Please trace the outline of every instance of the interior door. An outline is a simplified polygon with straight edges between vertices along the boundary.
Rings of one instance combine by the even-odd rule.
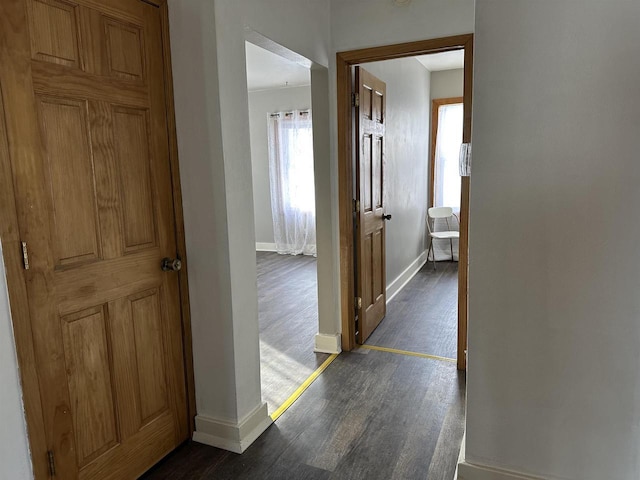
[[[160,10],[139,0],[1,0],[0,9],[0,78],[20,234],[25,250],[25,276],[47,447],[55,466],[55,479],[134,479],[188,437],[185,377],[177,273],[161,270],[161,259],[177,256],[168,142]]]
[[[385,238],[384,201],[384,153],[386,84],[359,66],[355,68],[355,83],[358,93],[358,102],[356,102],[356,114],[355,131],[357,146],[355,162],[356,170],[355,180],[356,198],[359,203],[356,215],[356,294],[359,300],[356,306],[358,310],[357,341],[363,344],[385,316],[386,312]]]

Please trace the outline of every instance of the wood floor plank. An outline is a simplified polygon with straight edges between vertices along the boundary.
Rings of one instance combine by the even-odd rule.
[[[385,318],[369,338],[366,344],[430,354],[450,358],[456,358],[457,342],[457,262],[437,262],[437,268],[434,272],[432,263],[427,263],[397,295],[387,306],[387,313]]]
[[[464,373],[458,372],[453,364],[414,357],[371,351],[366,355],[342,353],[295,404],[242,455],[227,453],[211,447],[188,445],[176,452],[150,473],[147,479],[254,479],[258,478],[407,479],[452,479],[462,435],[464,416]],[[363,402],[365,397],[374,401]]]
[[[438,424],[440,406],[430,408],[423,408],[425,396],[433,385],[433,374],[438,365],[424,362],[416,362],[410,357],[372,352],[365,363],[375,362],[394,363],[396,370],[393,377],[389,382],[374,383],[374,388],[380,392],[380,400],[372,407],[367,427],[352,450],[343,459],[334,473],[337,478],[351,478],[355,479],[374,478],[404,478],[408,465],[419,464],[423,472],[427,471],[430,459],[429,451],[435,446],[436,430],[428,427],[433,423]],[[422,436],[412,434],[416,427]]]
[[[316,257],[281,255],[270,252],[257,252],[257,270],[261,365],[261,377],[263,400],[267,403],[269,415],[278,409],[296,390],[330,355],[313,352],[315,336],[318,330],[318,313]]]
[[[455,471],[458,458],[451,455],[451,451],[458,451],[460,447],[460,441],[464,434],[465,424],[465,405],[464,401],[460,401],[451,404],[448,409],[429,469],[427,480],[440,480],[446,478],[452,478],[450,473]],[[458,385],[458,397],[464,400],[466,387],[465,386],[464,375],[460,375]]]
[[[457,371],[455,364],[424,358],[364,349],[339,355],[324,372],[282,416],[242,456],[195,443],[187,444],[175,452],[145,476],[145,480],[282,479],[382,479],[409,479],[448,480],[453,478],[464,428],[465,402],[465,373]],[[392,315],[376,330],[377,343],[387,347],[455,357],[455,317],[454,313],[456,297],[447,305],[446,297],[429,298],[437,288],[450,288],[457,264],[447,265],[440,261],[436,273],[422,272],[388,305]],[[289,351],[286,344],[290,336],[297,336],[302,320],[294,318],[282,323],[292,328],[289,335],[279,332],[269,336],[272,325],[261,325],[267,347],[294,361],[309,361],[296,356],[304,352]],[[267,278],[281,259],[266,254],[263,262],[258,262],[259,280]],[[306,265],[289,266],[287,275],[281,271],[277,274],[281,281],[311,268],[306,258]],[[428,339],[412,339],[413,333],[431,335]],[[274,287],[271,291],[283,296],[288,291]],[[269,311],[270,318],[278,321],[277,315]],[[438,336],[434,332],[439,328],[443,329]],[[428,309],[428,316],[420,310]],[[285,305],[295,300],[284,300]]]
[[[326,392],[332,392],[333,400],[327,407],[322,418],[316,420],[299,439],[306,447],[305,462],[310,465],[332,471],[336,470],[339,464],[355,450],[374,419],[380,417],[388,391],[378,388],[378,384],[391,384],[398,366],[393,362],[379,362],[373,356],[369,360],[369,364],[376,363],[375,383],[370,376],[364,375],[357,379],[353,374],[360,370],[359,356],[355,356],[353,363],[345,356],[328,379]],[[342,392],[341,382],[350,377],[350,388]]]

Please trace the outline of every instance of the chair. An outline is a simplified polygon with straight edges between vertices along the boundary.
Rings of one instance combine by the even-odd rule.
[[[436,269],[435,254],[435,250],[433,247],[433,239],[441,239],[445,240],[449,238],[452,258],[453,261],[453,239],[459,239],[459,231],[452,230],[449,221],[450,217],[455,217],[459,225],[459,218],[453,213],[453,209],[450,207],[430,207],[428,211],[427,225],[430,238],[429,248],[427,253],[428,257],[430,251],[433,259],[434,270]],[[438,219],[445,219],[447,226],[447,230],[437,231],[432,231],[430,220],[434,220],[434,230],[435,228],[435,221]]]

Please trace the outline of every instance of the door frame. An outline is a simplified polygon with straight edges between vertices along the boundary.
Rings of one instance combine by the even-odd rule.
[[[18,365],[31,458],[35,479],[49,478],[46,436],[34,350],[26,282],[25,281],[19,228],[5,120],[4,99],[8,93],[3,91],[2,79],[0,77],[0,238],[5,265],[6,278]],[[194,432],[196,411],[192,340],[184,225],[175,118],[169,34],[169,20],[167,0],[137,0],[152,4],[160,9],[165,91],[169,158],[173,198],[173,210],[175,221],[176,252],[183,262],[183,268],[178,273],[185,376],[187,399],[187,413],[189,437]]]
[[[464,49],[464,116],[463,143],[471,142],[471,130],[473,57],[473,33],[454,36],[340,52],[336,52],[337,90],[338,166],[340,261],[340,279],[341,295],[340,304],[342,323],[342,350],[349,351],[355,348],[355,321],[353,209],[353,183],[354,175],[352,166],[353,136],[351,96],[353,76],[351,67],[356,64],[416,56]],[[469,187],[469,177],[462,177],[458,283],[458,319],[457,364],[459,370],[466,370],[468,263]]]

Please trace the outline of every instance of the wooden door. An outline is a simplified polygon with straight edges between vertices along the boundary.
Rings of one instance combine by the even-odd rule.
[[[356,104],[356,134],[357,146],[355,162],[356,166],[356,196],[359,206],[356,216],[356,294],[359,299],[358,304],[357,337],[358,343],[364,343],[386,315],[385,237],[384,204],[384,152],[386,84],[360,67],[356,67],[355,80],[359,100]]]
[[[170,170],[160,10],[155,6],[136,0],[1,0],[0,5],[0,82],[8,142],[20,236],[28,253],[28,269],[24,268],[46,444],[55,462],[55,479],[132,479],[138,476],[188,437],[185,376],[177,273],[161,271],[161,259],[176,256],[176,235]]]

